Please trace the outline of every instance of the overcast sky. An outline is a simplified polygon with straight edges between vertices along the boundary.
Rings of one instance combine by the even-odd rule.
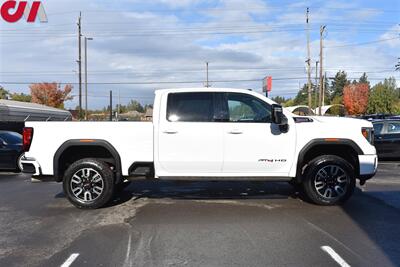
[[[400,72],[394,72],[394,66],[400,54],[400,0],[388,1],[302,1],[222,0],[218,1],[180,0],[113,0],[49,0],[42,2],[48,17],[48,23],[26,23],[23,19],[16,23],[10,24],[0,20],[0,84],[11,91],[29,93],[29,82],[49,82],[54,81],[74,84],[73,95],[78,95],[77,34],[76,21],[82,10],[82,34],[94,39],[88,43],[89,108],[101,108],[108,103],[108,90],[113,90],[116,104],[119,91],[123,105],[133,98],[147,104],[152,102],[155,89],[181,87],[203,87],[206,76],[205,62],[210,62],[209,78],[213,87],[251,88],[261,92],[261,79],[268,75],[273,77],[273,96],[279,95],[289,97],[294,97],[300,85],[306,82],[305,62],[307,58],[305,13],[306,7],[310,8],[310,18],[312,77],[315,78],[315,61],[319,59],[319,25],[326,25],[324,63],[329,76],[333,76],[339,69],[346,70],[350,78],[358,78],[365,70],[373,84],[391,76],[400,80]],[[70,108],[77,106],[78,96],[65,105]]]

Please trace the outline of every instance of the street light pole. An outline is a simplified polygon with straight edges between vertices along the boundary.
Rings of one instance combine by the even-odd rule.
[[[87,41],[89,40],[93,40],[93,38],[89,38],[85,36],[84,42],[85,50],[85,120],[89,119],[88,118],[88,104],[87,100],[88,96],[87,88],[88,80],[87,75],[88,77],[87,70]]]

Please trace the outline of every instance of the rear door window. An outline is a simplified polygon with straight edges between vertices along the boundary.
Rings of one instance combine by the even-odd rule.
[[[172,93],[168,95],[167,108],[167,120],[173,122],[209,122],[213,121],[213,108],[214,104],[213,99],[213,93],[209,92],[191,92],[189,93]]]

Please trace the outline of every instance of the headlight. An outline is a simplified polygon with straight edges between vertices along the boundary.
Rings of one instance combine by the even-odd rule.
[[[362,131],[362,135],[366,138],[369,143],[373,145],[374,143],[374,129],[372,128],[362,128],[361,133]]]

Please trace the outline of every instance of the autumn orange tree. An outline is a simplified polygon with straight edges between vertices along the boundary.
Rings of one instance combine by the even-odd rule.
[[[61,85],[55,82],[51,83],[34,83],[29,86],[31,91],[32,101],[34,103],[42,104],[48,106],[58,108],[64,108],[64,102],[73,98],[70,95],[73,87],[69,84],[65,85],[63,89],[61,89]]]
[[[363,114],[366,112],[368,103],[369,93],[369,85],[366,83],[353,83],[355,84],[350,84],[345,86],[343,90],[343,103],[345,107],[350,115],[356,115]]]

